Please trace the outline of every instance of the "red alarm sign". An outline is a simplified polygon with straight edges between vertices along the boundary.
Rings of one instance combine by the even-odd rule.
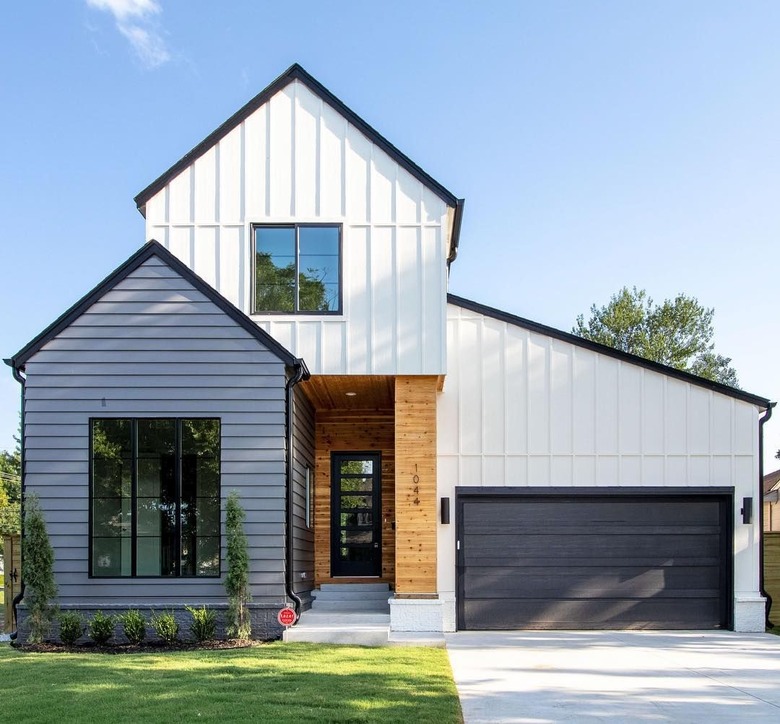
[[[279,611],[277,618],[280,624],[287,627],[295,623],[296,619],[296,615],[294,610],[290,608],[284,608]]]

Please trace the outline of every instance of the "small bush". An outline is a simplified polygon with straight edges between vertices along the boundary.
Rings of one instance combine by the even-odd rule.
[[[106,615],[99,609],[93,616],[88,625],[88,635],[97,645],[105,645],[113,636],[116,622],[114,616]]]
[[[205,605],[201,608],[194,608],[186,606],[187,611],[191,614],[192,618],[191,631],[193,638],[198,642],[209,641],[215,639],[216,629],[216,612],[211,609],[207,609]]]
[[[141,643],[146,638],[146,621],[140,611],[134,609],[124,612],[118,616],[124,634],[130,643],[136,645]]]
[[[85,630],[85,620],[81,613],[74,611],[65,611],[60,614],[58,618],[60,626],[60,638],[63,643],[68,646],[72,646],[83,634]]]
[[[247,536],[244,529],[245,513],[236,491],[231,491],[228,497],[226,507],[227,573],[225,580],[225,587],[228,595],[227,634],[230,638],[247,639],[251,638],[251,622],[248,604],[251,600],[249,584],[249,557]]]
[[[169,645],[174,643],[178,640],[179,625],[175,618],[174,613],[167,611],[158,614],[152,613],[150,622],[157,636]]]
[[[48,634],[57,612],[56,602],[57,588],[53,572],[54,554],[47,532],[45,521],[37,494],[28,494],[25,503],[25,534],[22,540],[22,579],[25,583],[25,603],[27,607],[27,624],[29,628],[29,642],[33,644],[42,642]]]

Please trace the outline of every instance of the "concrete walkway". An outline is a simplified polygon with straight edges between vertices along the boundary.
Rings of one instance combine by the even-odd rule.
[[[446,643],[461,701],[466,724],[481,722],[524,722],[535,724],[551,722],[702,722],[709,724],[743,722],[780,722],[780,637],[769,634],[738,634],[731,632],[523,632],[462,632],[446,635]]]

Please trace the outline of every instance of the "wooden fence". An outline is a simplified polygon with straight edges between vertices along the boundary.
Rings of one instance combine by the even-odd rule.
[[[770,617],[775,624],[780,620],[780,532],[764,532],[764,587],[766,591],[773,599],[773,605],[770,613]]]
[[[21,545],[19,536],[7,536],[3,538],[4,558],[4,605],[3,628],[6,633],[15,630],[12,601],[19,591],[21,580]]]

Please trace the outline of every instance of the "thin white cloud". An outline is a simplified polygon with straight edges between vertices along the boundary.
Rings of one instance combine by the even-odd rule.
[[[171,56],[156,22],[156,17],[162,13],[162,9],[156,0],[85,0],[89,7],[108,12],[113,16],[118,30],[128,41],[144,67],[152,70],[170,60]]]

